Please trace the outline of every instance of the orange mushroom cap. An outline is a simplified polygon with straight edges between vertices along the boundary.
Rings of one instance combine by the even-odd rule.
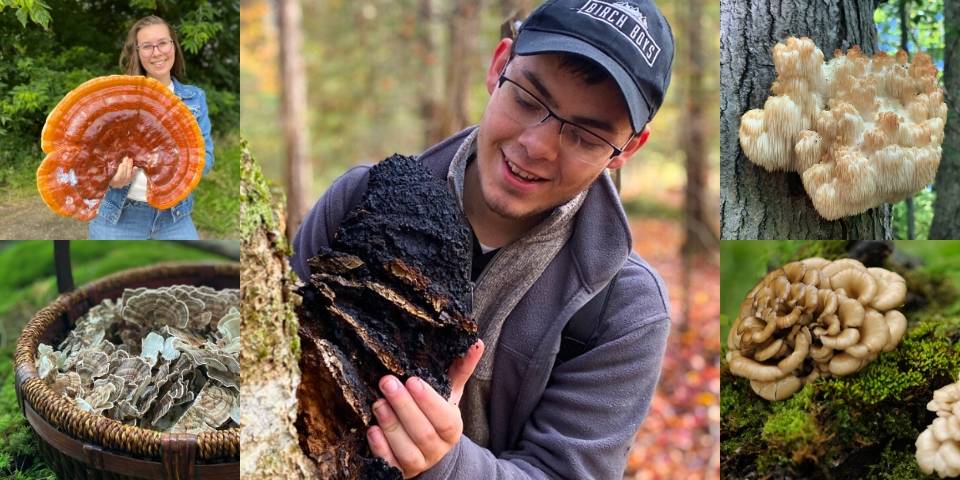
[[[67,94],[49,114],[41,135],[41,148],[47,155],[37,170],[37,186],[43,200],[57,214],[88,221],[93,218],[112,178],[124,157],[133,158],[133,165],[142,169],[148,178],[147,203],[158,209],[168,209],[184,199],[199,184],[205,161],[205,143],[197,122],[191,112],[175,94],[155,79],[143,76],[112,75],[89,80]]]

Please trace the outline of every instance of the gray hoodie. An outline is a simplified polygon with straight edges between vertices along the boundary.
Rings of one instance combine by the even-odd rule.
[[[658,274],[631,250],[631,237],[626,217],[611,181],[605,174],[589,187],[588,194],[576,216],[572,236],[512,311],[502,327],[493,368],[489,411],[489,448],[480,447],[466,436],[436,466],[420,475],[419,479],[622,479],[628,449],[647,412],[655,388],[670,326],[667,292]],[[340,176],[307,215],[294,240],[293,268],[302,279],[309,276],[306,260],[331,243],[339,223],[361,200],[367,184],[369,166],[358,166]],[[554,365],[564,326],[575,313],[619,272],[594,336],[594,348],[561,364]],[[445,181],[452,158],[474,126],[435,145],[421,155],[421,162],[440,180]]]

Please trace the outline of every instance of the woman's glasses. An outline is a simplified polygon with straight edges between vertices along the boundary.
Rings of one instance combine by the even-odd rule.
[[[150,56],[154,54],[156,49],[163,53],[169,53],[173,45],[172,41],[168,39],[164,39],[154,44],[152,43],[147,43],[139,44],[137,48],[138,48],[141,53],[146,56]]]

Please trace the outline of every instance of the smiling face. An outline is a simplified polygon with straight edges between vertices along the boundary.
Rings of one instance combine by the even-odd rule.
[[[631,138],[631,130],[626,107],[618,87],[611,77],[593,85],[561,66],[562,56],[550,54],[509,57],[510,40],[502,40],[496,51],[487,76],[487,86],[492,95],[480,124],[477,145],[476,172],[480,196],[466,195],[482,199],[482,205],[473,205],[504,221],[535,221],[543,214],[568,201],[585,189],[607,168],[620,168],[643,143],[645,135]],[[605,162],[594,165],[572,158],[559,138],[560,123],[553,117],[538,125],[524,126],[506,115],[505,102],[511,101],[509,89],[498,85],[499,74],[509,61],[506,76],[534,95],[557,115],[586,127],[617,146],[627,145],[623,153]]]
[[[172,36],[167,26],[163,24],[153,24],[142,27],[137,33],[137,45],[150,44],[156,47],[146,50],[138,49],[140,63],[149,76],[158,80],[165,84],[170,83],[170,73],[175,61],[176,51],[172,42]],[[169,41],[165,51],[155,46]]]

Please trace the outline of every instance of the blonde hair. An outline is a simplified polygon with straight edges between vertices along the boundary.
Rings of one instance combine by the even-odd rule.
[[[138,50],[137,39],[138,32],[144,27],[152,25],[165,25],[169,29],[171,40],[175,49],[175,57],[173,65],[171,69],[171,76],[176,78],[182,81],[185,74],[185,67],[181,47],[175,31],[166,21],[159,17],[151,15],[140,19],[130,28],[126,40],[122,49],[119,62],[121,70],[124,74],[131,75],[146,75],[146,71],[141,64]]]

